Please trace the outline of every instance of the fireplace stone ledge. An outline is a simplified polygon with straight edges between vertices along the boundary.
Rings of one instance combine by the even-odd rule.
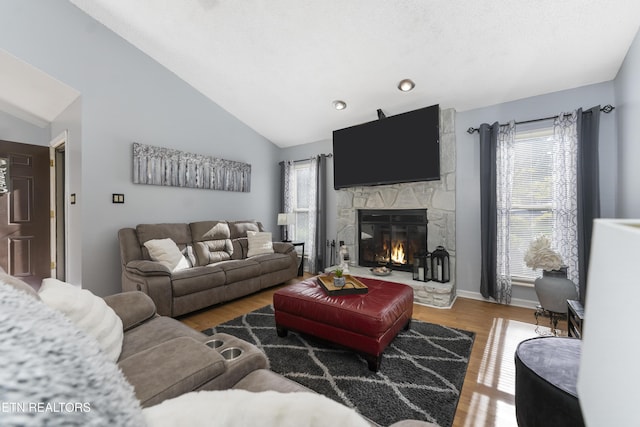
[[[423,282],[413,280],[411,272],[393,271],[389,276],[378,276],[373,274],[369,268],[360,266],[349,266],[349,274],[360,277],[372,278],[392,282],[405,284],[411,286],[414,291],[414,303],[439,308],[451,308],[455,298],[455,290],[453,282],[442,283],[433,281]],[[336,267],[329,267],[324,272],[331,272]]]

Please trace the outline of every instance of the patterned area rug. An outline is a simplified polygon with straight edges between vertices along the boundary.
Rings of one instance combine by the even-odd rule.
[[[267,354],[272,370],[313,390],[355,409],[363,415],[381,425],[386,426],[403,419],[414,419],[425,420],[446,427],[452,424],[474,339],[474,333],[419,321],[413,319],[410,330],[401,332],[384,352],[380,369],[377,373],[369,371],[365,359],[354,352],[290,331],[287,337],[281,339],[276,333],[272,306],[267,306],[203,332],[209,335],[221,332],[230,334],[255,344]]]

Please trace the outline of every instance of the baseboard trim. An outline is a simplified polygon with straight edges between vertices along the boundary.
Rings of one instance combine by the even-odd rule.
[[[494,300],[485,298],[478,292],[457,289],[457,297],[459,297],[477,300],[493,303],[498,303]],[[539,304],[538,301],[533,301],[524,299],[516,298],[512,298],[510,305],[525,308],[536,309],[537,305]]]

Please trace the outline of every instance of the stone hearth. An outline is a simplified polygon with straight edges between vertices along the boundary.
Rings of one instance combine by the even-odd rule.
[[[455,139],[455,109],[440,110],[440,159],[441,179],[437,181],[418,182],[376,186],[358,187],[337,190],[337,208],[338,212],[337,231],[338,241],[344,241],[352,257],[352,262],[357,265],[358,247],[356,238],[358,209],[415,209],[426,208],[428,212],[428,232],[427,249],[432,252],[437,246],[442,246],[450,253],[451,269],[451,282],[443,284],[434,282],[422,282],[410,280],[410,273],[403,273],[409,276],[408,284],[414,287],[415,302],[440,307],[449,307],[455,298],[456,261],[455,252],[455,172],[456,162]],[[390,281],[399,281],[389,277]]]

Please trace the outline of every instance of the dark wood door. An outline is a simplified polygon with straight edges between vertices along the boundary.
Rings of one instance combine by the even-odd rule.
[[[4,270],[32,285],[38,287],[42,279],[50,276],[51,269],[50,248],[50,194],[49,147],[4,141],[0,141],[0,158],[7,161],[6,183],[8,192],[0,194],[0,264]]]

